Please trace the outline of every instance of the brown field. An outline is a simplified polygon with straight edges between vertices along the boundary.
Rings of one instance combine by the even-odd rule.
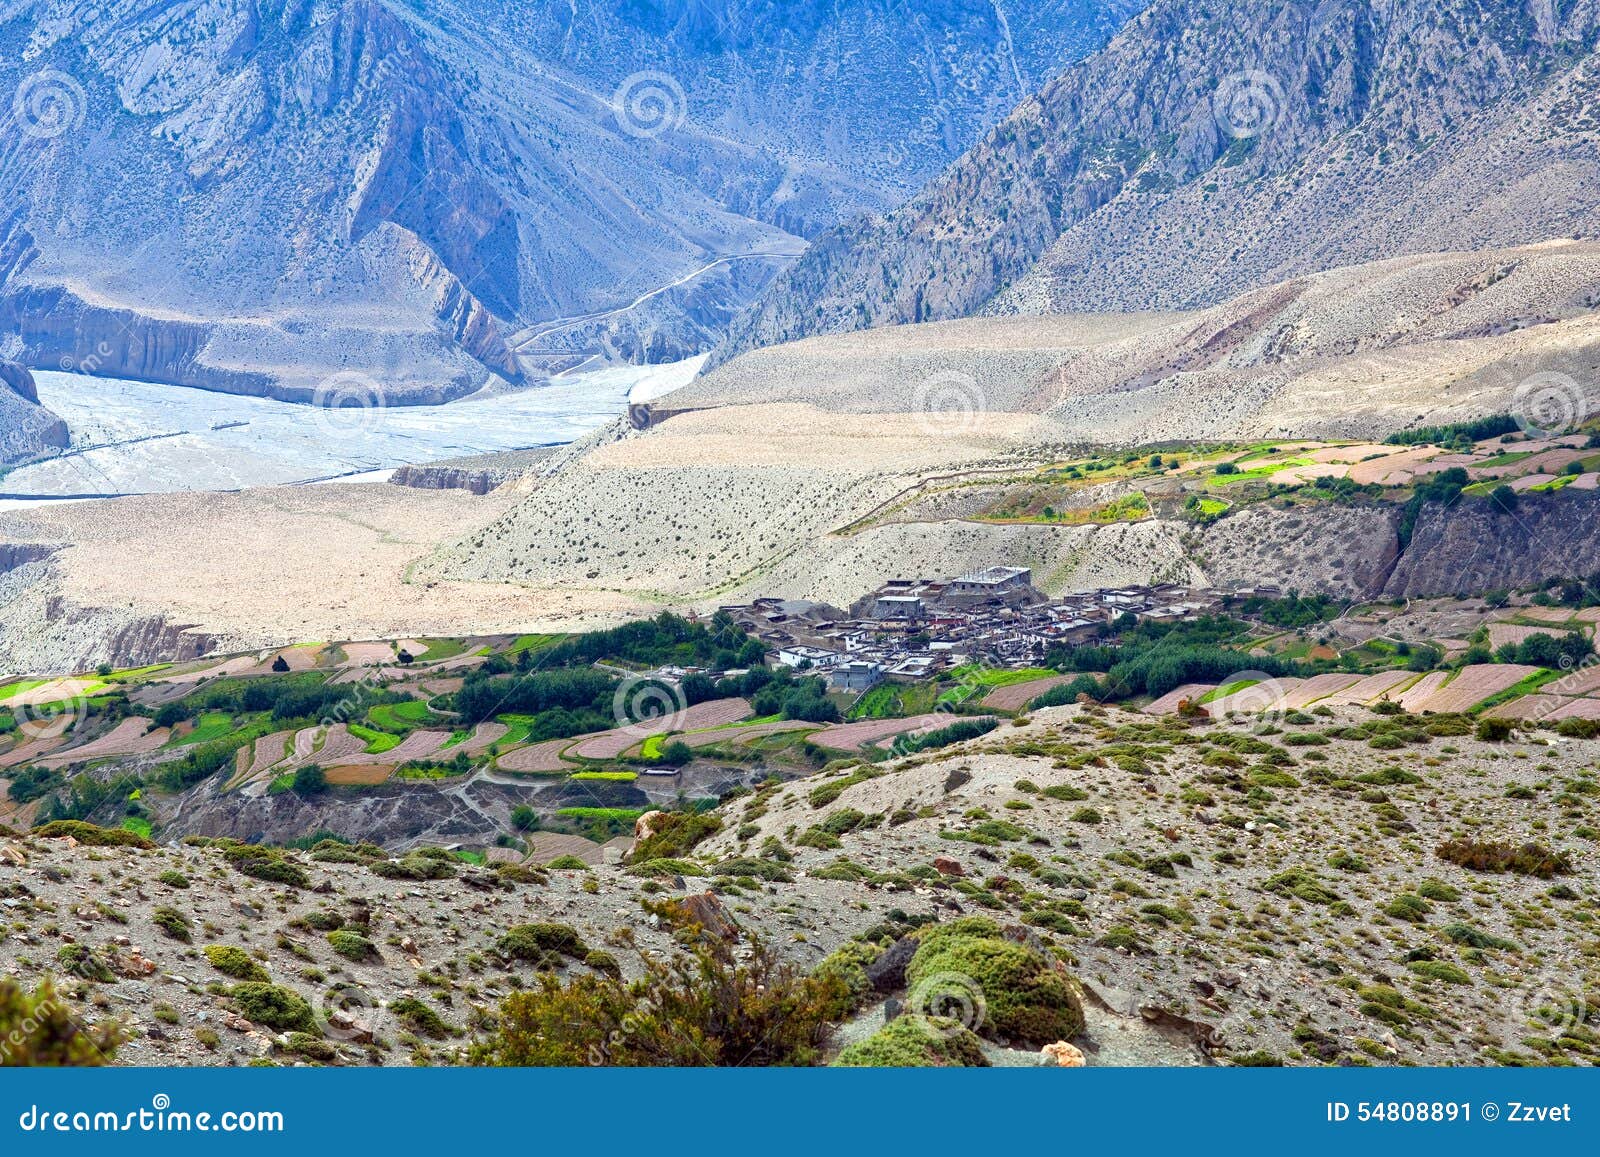
[[[1054,687],[1070,681],[1076,675],[1057,675],[1000,687],[990,692],[982,701],[982,705],[998,710],[1013,712],[1023,711],[1032,699]]]
[[[1529,666],[1498,664],[1466,666],[1446,685],[1421,700],[1419,706],[1413,707],[1403,696],[1402,701],[1407,709],[1446,713],[1466,711],[1494,695],[1513,686],[1539,669]]]
[[[1215,689],[1215,685],[1195,684],[1185,684],[1160,697],[1144,708],[1144,712],[1153,715],[1163,715],[1175,713],[1184,699],[1194,703]]]
[[[329,784],[349,786],[358,785],[374,785],[383,783],[393,775],[395,768],[393,764],[364,764],[360,765],[340,765],[325,770],[326,780]]]
[[[836,750],[853,751],[865,745],[892,739],[904,734],[914,734],[935,729],[969,717],[937,712],[900,719],[871,720],[827,727],[815,734],[811,739],[821,746]]]
[[[1416,680],[1417,676],[1413,673],[1402,671],[1387,671],[1367,676],[1344,691],[1330,695],[1327,699],[1328,704],[1364,704],[1374,702],[1389,694],[1396,688]]]
[[[559,738],[521,747],[500,756],[496,765],[503,771],[541,773],[575,770],[572,765],[561,760],[561,752],[575,741],[571,738]]]
[[[150,720],[140,717],[132,717],[122,720],[110,733],[79,747],[58,751],[38,761],[45,766],[59,766],[67,763],[106,756],[130,755],[155,750],[165,742],[169,734],[166,728],[150,729]]]
[[[748,702],[740,697],[697,704],[684,711],[601,733],[580,741],[571,753],[575,757],[594,760],[615,759],[650,736],[675,731],[688,731],[721,726],[747,717],[753,712]]]

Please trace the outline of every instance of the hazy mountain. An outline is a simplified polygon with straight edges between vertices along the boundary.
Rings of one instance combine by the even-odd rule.
[[[332,393],[380,390],[399,399],[434,402],[472,390],[493,374],[512,379],[576,361],[599,348],[627,358],[680,356],[708,344],[809,237],[847,215],[898,203],[1065,62],[1104,42],[1138,0],[1031,0],[1010,14],[997,0],[851,1],[819,8],[758,0],[622,0],[525,3],[491,0],[198,0],[154,6],[126,0],[0,0],[0,317],[16,356],[30,364],[302,399],[328,394],[330,372],[353,371]]]
[[[1318,0],[1265,5],[1244,0],[1159,0],[1099,53],[1071,68],[1017,110],[909,203],[885,217],[853,221],[825,234],[743,319],[714,359],[804,335],[976,314],[1196,307],[1297,274],[1407,253],[1493,247],[1595,233],[1600,217],[1594,190],[1600,177],[1600,77],[1593,54],[1600,12],[1595,0],[1555,4],[1545,0]]]

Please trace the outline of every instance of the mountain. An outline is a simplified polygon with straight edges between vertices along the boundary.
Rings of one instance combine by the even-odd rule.
[[[1129,24],[1105,49],[1073,67],[1020,107],[914,199],[887,216],[857,219],[824,234],[737,325],[712,360],[718,365],[751,348],[814,334],[990,313],[1192,308],[1307,272],[1410,253],[1485,248],[1596,234],[1600,214],[1593,190],[1600,175],[1600,69],[1591,53],[1600,25],[1597,3],[1325,0],[1264,5],[1241,0],[1161,0]]]
[[[200,0],[153,6],[126,0],[8,0],[0,11],[0,191],[0,325],[20,338],[19,358],[29,364],[300,400],[327,400],[330,373],[359,375],[335,386],[406,402],[441,402],[498,379],[529,379],[601,355],[632,360],[676,358],[704,348],[809,238],[847,215],[897,204],[1061,65],[1104,42],[1138,0],[1033,0],[1014,16],[992,0],[952,0],[916,5],[860,0],[814,9],[758,0],[618,0],[525,4],[487,0]]]

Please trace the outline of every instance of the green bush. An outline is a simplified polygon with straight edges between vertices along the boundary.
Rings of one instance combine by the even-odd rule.
[[[981,998],[984,1012],[976,1031],[1042,1044],[1074,1038],[1084,1030],[1084,1014],[1074,985],[1052,963],[1023,945],[1003,938],[995,922],[974,916],[927,928],[906,973],[913,998],[924,1002],[924,1011],[938,1013],[937,1003],[947,986],[953,986],[947,996],[958,1001],[970,1001],[974,993],[955,990],[970,983]]]
[[[1430,904],[1420,896],[1410,893],[1402,893],[1394,898],[1383,910],[1390,917],[1414,923],[1423,923],[1432,909]]]
[[[494,1036],[471,1050],[472,1063],[511,1066],[768,1066],[814,1064],[828,1031],[828,1011],[840,1001],[840,981],[835,977],[806,977],[757,939],[746,962],[736,962],[722,948],[702,941],[690,956],[645,957],[645,974],[628,985],[612,977],[582,974],[563,985],[555,975],[545,972],[537,989],[512,995],[503,1003]]]
[[[635,845],[630,856],[631,862],[638,863],[656,859],[670,859],[683,857],[699,843],[718,832],[722,825],[720,820],[712,815],[689,811],[666,812],[654,817],[652,834]]]
[[[159,906],[152,913],[151,920],[169,938],[187,943],[191,938],[191,924],[188,918],[171,906]]]
[[[1547,879],[1572,871],[1571,862],[1566,856],[1533,841],[1517,846],[1506,843],[1454,839],[1440,843],[1435,852],[1442,859],[1471,870],[1493,873],[1510,873]]]
[[[833,1062],[834,1067],[984,1067],[988,1064],[977,1036],[958,1022],[949,1018],[903,1015],[885,1026],[872,1036],[845,1048]]]
[[[533,962],[543,967],[555,967],[563,956],[579,960],[585,959],[589,951],[580,934],[572,926],[556,923],[532,923],[513,926],[498,939],[497,947],[502,955],[515,959]]]
[[[1513,732],[1513,724],[1508,720],[1496,718],[1484,718],[1478,722],[1475,734],[1478,740],[1486,742],[1504,742],[1510,738]]]
[[[434,1039],[443,1039],[459,1031],[446,1023],[434,1009],[413,997],[400,997],[389,1004],[389,1009],[411,1032]]]
[[[303,868],[289,860],[278,850],[253,844],[231,843],[224,846],[223,854],[227,862],[242,874],[270,882],[285,884],[296,887],[308,887],[311,881]]]
[[[229,945],[210,945],[202,949],[208,960],[218,971],[236,980],[267,983],[270,979],[266,970],[242,948]]]
[[[235,986],[228,992],[246,1019],[283,1032],[297,1031],[312,1034],[318,1032],[311,1006],[300,996],[291,990],[266,982],[247,982]]]
[[[80,844],[90,846],[125,846],[148,850],[157,847],[152,841],[130,830],[118,828],[109,829],[78,820],[54,820],[36,829],[32,834],[37,837],[46,838],[72,837]]]
[[[351,930],[341,929],[326,933],[326,940],[336,953],[345,958],[355,962],[362,962],[378,957],[377,946],[365,936]]]
[[[114,1060],[117,1048],[127,1038],[115,1022],[86,1026],[46,978],[31,994],[14,980],[0,980],[0,1065],[27,1067],[69,1067],[105,1065]]]

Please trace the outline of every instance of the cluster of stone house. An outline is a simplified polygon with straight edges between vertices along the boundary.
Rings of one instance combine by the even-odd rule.
[[[769,598],[723,608],[749,632],[771,647],[779,664],[825,676],[833,690],[863,691],[886,679],[917,680],[972,663],[1018,668],[1039,664],[1053,646],[1089,643],[1103,637],[1111,624],[1125,614],[1150,621],[1183,621],[1218,612],[1223,605],[1220,592],[1172,584],[1140,585],[1075,593],[1053,599],[1036,590],[1027,567],[995,566],[949,579],[892,579],[845,611],[820,603]],[[1273,594],[1272,589],[1250,590],[1249,594]]]

